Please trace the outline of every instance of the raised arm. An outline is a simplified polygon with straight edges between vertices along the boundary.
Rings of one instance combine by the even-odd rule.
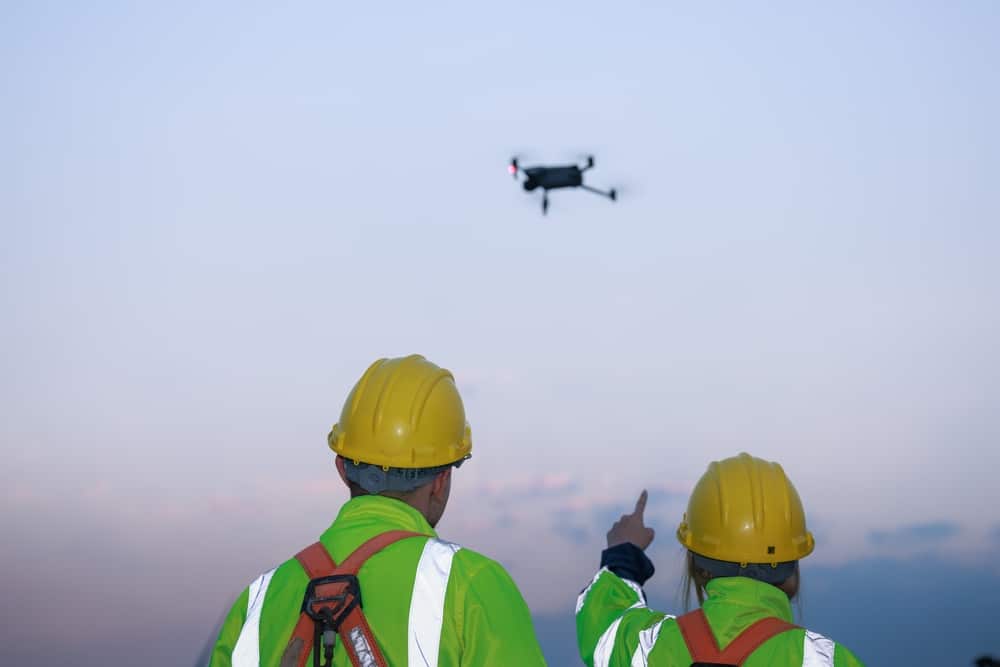
[[[602,553],[601,568],[590,583],[579,596],[576,608],[578,646],[581,657],[588,667],[608,667],[614,664],[630,665],[635,654],[644,655],[650,650],[665,614],[648,609],[642,586],[656,570],[643,552],[655,537],[654,530],[644,525],[644,512],[648,495],[644,490],[640,495],[632,513],[623,515],[607,533],[608,548]]]

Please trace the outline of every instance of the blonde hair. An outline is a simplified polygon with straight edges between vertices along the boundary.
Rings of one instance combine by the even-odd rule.
[[[681,580],[681,600],[685,611],[690,611],[691,607],[691,595],[693,590],[697,599],[699,608],[704,601],[705,595],[705,585],[710,578],[711,580],[711,574],[697,567],[694,562],[691,552],[686,549],[685,554],[686,565]]]

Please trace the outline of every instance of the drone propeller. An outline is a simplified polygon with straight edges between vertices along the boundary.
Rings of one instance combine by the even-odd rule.
[[[623,195],[627,200],[632,200],[639,196],[641,197],[644,193],[641,185],[630,181],[623,183],[619,180],[611,190],[615,193],[615,198],[620,199]],[[612,178],[610,182],[614,183],[617,179]]]

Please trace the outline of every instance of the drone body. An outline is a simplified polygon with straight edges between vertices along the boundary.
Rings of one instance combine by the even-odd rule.
[[[594,157],[588,156],[586,166],[581,167],[577,165],[543,166],[536,166],[520,168],[517,157],[511,159],[509,170],[516,181],[519,172],[524,174],[523,189],[529,192],[539,188],[543,189],[542,212],[546,215],[548,208],[548,191],[554,189],[578,187],[616,201],[617,194],[615,189],[604,191],[583,184],[583,173],[594,167]]]

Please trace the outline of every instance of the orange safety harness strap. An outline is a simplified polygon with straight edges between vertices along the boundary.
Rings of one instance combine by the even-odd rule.
[[[776,635],[800,627],[774,617],[763,618],[751,625],[729,643],[724,650],[720,649],[703,611],[699,609],[675,618],[694,663],[712,663],[722,665],[742,665],[752,652],[765,642]]]
[[[406,531],[390,531],[376,536],[360,546],[338,566],[321,543],[317,542],[302,550],[296,556],[310,580],[310,587],[316,600],[311,609],[309,597],[304,602],[302,612],[288,642],[289,649],[295,640],[300,640],[302,649],[298,656],[297,667],[305,667],[310,652],[307,647],[313,647],[313,651],[319,651],[316,640],[319,634],[317,621],[310,613],[322,612],[332,607],[334,611],[349,610],[340,621],[337,631],[354,667],[387,667],[387,663],[363,613],[360,601],[360,590],[350,588],[350,583],[322,581],[327,579],[340,577],[346,580],[356,576],[361,567],[371,556],[399,540],[414,537],[432,537],[425,534]],[[323,607],[322,602],[334,602]]]

